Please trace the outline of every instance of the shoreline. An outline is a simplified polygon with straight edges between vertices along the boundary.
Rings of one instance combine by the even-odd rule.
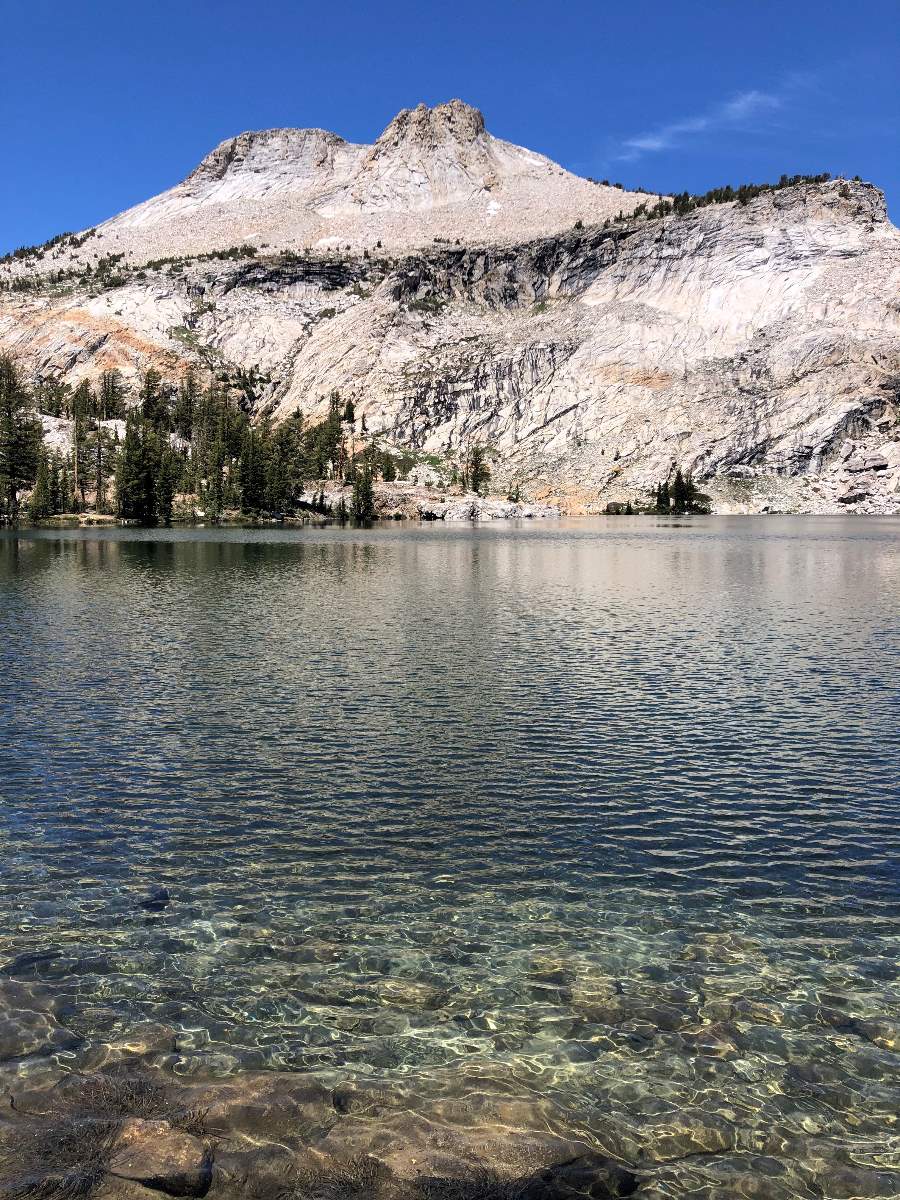
[[[625,520],[679,521],[705,519],[743,519],[752,520],[778,518],[819,519],[854,518],[865,522],[898,518],[900,512],[863,513],[845,510],[833,512],[797,512],[778,510],[747,512],[664,513],[651,511],[613,512],[569,512],[558,510],[538,513],[484,514],[469,516],[377,516],[368,522],[355,522],[351,518],[311,512],[304,515],[287,515],[281,518],[250,514],[225,516],[217,519],[184,517],[153,525],[146,525],[103,514],[64,514],[35,521],[26,517],[16,522],[0,519],[0,530],[87,530],[240,529],[328,527],[349,527],[360,529],[397,525],[477,525],[497,522],[590,521],[609,519],[618,522]]]

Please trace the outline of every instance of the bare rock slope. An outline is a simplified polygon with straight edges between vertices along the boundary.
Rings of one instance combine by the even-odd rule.
[[[95,236],[74,251],[77,262],[86,263],[110,254],[122,254],[126,263],[135,264],[175,254],[192,255],[246,244],[299,251],[309,248],[393,249],[421,247],[443,238],[463,243],[519,239],[571,228],[575,221],[596,221],[630,211],[648,196],[590,182],[572,174],[545,157],[491,136],[480,111],[457,100],[444,104],[401,111],[372,146],[352,144],[333,133],[317,129],[278,129],[243,133],[218,145],[182,183],[98,226]],[[71,255],[61,246],[53,265],[68,265]]]
[[[253,382],[257,412],[323,414],[333,389],[354,403],[370,434],[432,456],[455,455],[476,439],[495,448],[497,482],[519,485],[523,495],[590,509],[637,497],[676,465],[693,471],[720,511],[900,511],[900,233],[888,220],[882,194],[871,185],[841,181],[796,186],[674,217],[607,222],[606,191],[621,209],[624,193],[576,179],[535,155],[489,137],[478,112],[455,103],[400,114],[374,147],[354,147],[319,131],[279,131],[234,139],[210,155],[184,184],[101,227],[104,244],[117,232],[135,238],[112,283],[90,276],[54,283],[49,275],[63,259],[14,266],[41,278],[30,292],[0,292],[0,347],[15,353],[35,376],[58,373],[72,380],[113,365],[134,374],[152,363],[171,376],[193,360],[219,373],[240,368]],[[340,226],[341,249],[273,250],[227,260],[197,257],[252,234],[227,234],[215,223],[242,210],[250,223],[280,213],[284,237],[268,234],[272,246],[289,246],[290,221],[306,240]],[[141,267],[141,257],[160,228],[180,249],[180,261]],[[430,242],[437,220],[451,244]],[[593,198],[595,209],[578,210],[581,195]]]

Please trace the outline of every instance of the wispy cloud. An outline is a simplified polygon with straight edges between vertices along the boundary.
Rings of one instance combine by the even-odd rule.
[[[678,147],[691,137],[723,131],[755,128],[764,116],[783,107],[787,88],[778,93],[755,90],[742,92],[700,114],[669,123],[624,141],[615,157],[619,161],[635,161],[645,155]]]

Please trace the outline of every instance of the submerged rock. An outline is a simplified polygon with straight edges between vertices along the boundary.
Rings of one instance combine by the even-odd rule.
[[[139,907],[149,912],[158,912],[162,911],[169,906],[171,899],[170,894],[167,888],[163,886],[154,886],[143,899],[139,900]]]
[[[72,1050],[80,1044],[81,1039],[69,1030],[58,1024],[50,1014],[15,1010],[0,1021],[0,1062],[12,1060],[39,1054],[44,1055],[63,1050]]]
[[[206,1196],[212,1179],[212,1154],[208,1146],[194,1136],[176,1129],[163,1120],[129,1119],[123,1123],[107,1168],[110,1175],[138,1183],[171,1196]]]
[[[642,1132],[643,1137],[642,1158],[660,1162],[676,1160],[692,1155],[721,1153],[737,1147],[737,1130],[731,1122],[698,1109],[685,1108],[665,1121],[646,1126]]]
[[[575,1200],[579,1197],[589,1197],[600,1200],[631,1196],[638,1190],[639,1184],[637,1177],[631,1172],[599,1154],[585,1154],[549,1167],[538,1172],[529,1180],[522,1181],[516,1194],[524,1200]]]
[[[379,1159],[367,1155],[300,1174],[300,1193],[304,1196],[346,1200],[356,1196],[361,1200],[585,1200],[612,1200],[633,1195],[640,1187],[637,1176],[604,1156],[588,1153],[538,1169],[530,1174],[515,1176],[480,1163],[461,1163],[453,1174],[421,1172],[411,1178],[397,1175]]]

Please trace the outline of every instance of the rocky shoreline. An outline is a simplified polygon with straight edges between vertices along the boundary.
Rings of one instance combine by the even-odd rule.
[[[514,519],[540,519],[561,517],[561,509],[558,504],[526,502],[482,495],[457,489],[439,489],[402,481],[393,483],[376,482],[372,487],[376,518],[380,520],[412,519],[451,522]],[[352,487],[323,483],[318,491],[315,487],[303,493],[299,500],[310,507],[323,500],[328,516],[351,510]]]
[[[703,482],[708,491],[712,516],[827,515],[894,516],[900,513],[900,443],[891,443],[874,450],[849,441],[842,451],[842,470],[826,478],[735,475]],[[372,487],[376,521],[402,520],[455,523],[518,520],[545,520],[616,515],[661,515],[650,511],[648,496],[622,492],[621,498],[593,497],[576,489],[565,492],[548,490],[540,499],[518,500],[407,481],[375,482]],[[278,523],[301,525],[311,521],[340,519],[350,513],[353,487],[320,480],[298,496],[299,510],[295,515],[277,515]],[[43,527],[110,527],[121,523],[113,514],[67,513],[35,523]],[[173,525],[205,524],[209,518],[194,496],[177,497]],[[224,527],[257,524],[258,518],[235,511],[227,511],[215,523]],[[263,523],[271,523],[273,516],[263,516]]]

